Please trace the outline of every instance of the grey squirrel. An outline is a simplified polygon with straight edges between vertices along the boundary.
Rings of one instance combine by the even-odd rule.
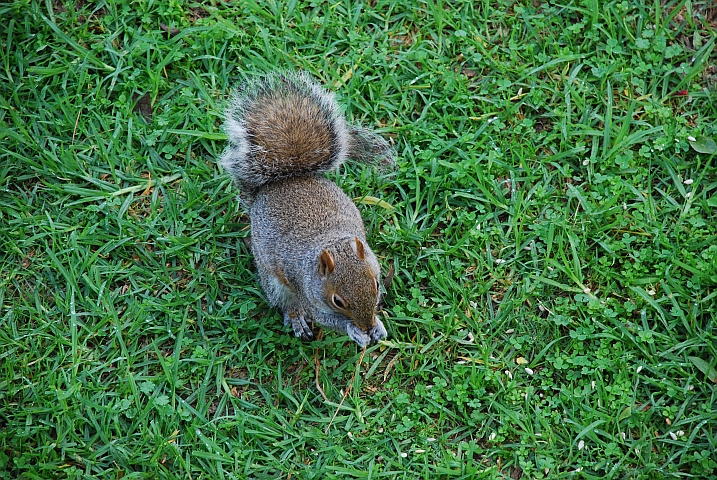
[[[376,311],[380,296],[380,271],[378,262],[367,242],[362,219],[354,203],[337,185],[319,175],[337,168],[349,158],[366,163],[392,163],[394,152],[386,141],[369,130],[348,124],[341,113],[333,95],[304,73],[281,72],[266,75],[243,84],[233,96],[227,109],[225,127],[228,143],[219,161],[234,179],[240,190],[240,198],[250,217],[251,245],[260,282],[270,304],[282,309],[285,324],[291,326],[295,335],[305,340],[313,338],[309,321],[345,333],[362,347],[386,338],[387,332]]]

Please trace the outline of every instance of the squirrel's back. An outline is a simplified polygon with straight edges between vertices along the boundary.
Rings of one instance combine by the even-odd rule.
[[[346,237],[357,237],[365,241],[365,233],[362,218],[354,203],[336,184],[322,177],[312,176],[298,176],[274,181],[262,187],[256,194],[249,212],[252,223],[252,241],[268,243],[262,249],[270,248],[287,249],[294,247],[304,249],[316,243],[316,232],[321,232],[321,240],[326,243],[331,243]]]
[[[340,111],[332,93],[322,88],[305,74],[284,72],[267,75],[246,83],[237,90],[228,108],[225,127],[228,137],[228,143],[220,162],[231,174],[239,185],[245,205],[250,206],[258,189],[266,183],[283,178],[320,174],[336,168],[349,158],[365,162],[385,161],[391,163],[393,153],[387,142],[377,135],[363,128],[348,125]]]

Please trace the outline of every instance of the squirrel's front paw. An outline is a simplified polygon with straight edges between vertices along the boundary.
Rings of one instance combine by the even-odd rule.
[[[377,342],[387,336],[387,332],[383,324],[380,320],[376,319],[376,324],[372,329],[367,332],[362,331],[362,330],[351,323],[347,329],[347,333],[351,339],[355,341],[359,346],[364,347]]]
[[[371,343],[375,343],[387,336],[387,332],[381,320],[376,319],[376,323],[375,327],[370,330],[368,334],[371,339]]]
[[[294,332],[295,336],[305,341],[311,340],[313,338],[313,334],[311,328],[307,322],[303,310],[297,309],[295,310],[291,310],[284,312],[284,321],[285,325],[291,325]]]

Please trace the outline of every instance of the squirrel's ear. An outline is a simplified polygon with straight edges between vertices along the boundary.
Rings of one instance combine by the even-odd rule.
[[[354,251],[359,258],[359,259],[364,260],[365,258],[364,246],[362,242],[356,237],[354,239],[355,242],[352,246],[354,250]]]
[[[334,260],[328,250],[324,250],[321,254],[319,260],[319,266],[318,264],[319,273],[324,276],[334,271],[335,265]]]

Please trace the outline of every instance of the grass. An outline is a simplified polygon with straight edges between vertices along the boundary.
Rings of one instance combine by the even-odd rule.
[[[717,478],[717,201],[717,52],[717,9],[708,1],[533,1],[217,2],[39,2],[29,0],[0,4],[0,420],[0,478],[466,478]],[[399,168],[387,177],[353,165],[331,176],[351,197],[376,196],[395,208],[359,204],[384,271],[394,270],[384,311],[390,338],[362,353],[347,337],[326,331],[323,339],[304,344],[291,337],[259,289],[247,243],[248,225],[229,179],[215,163],[223,148],[222,109],[229,92],[242,78],[276,68],[306,69],[335,91],[352,119],[383,131],[396,144]]]

